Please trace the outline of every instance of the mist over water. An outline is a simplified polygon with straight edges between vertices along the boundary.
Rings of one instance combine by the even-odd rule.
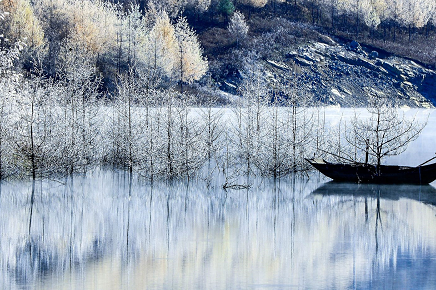
[[[217,176],[210,183],[198,179],[189,183],[182,181],[149,183],[136,176],[131,177],[123,171],[97,170],[83,176],[77,175],[59,180],[3,181],[0,188],[0,289],[351,289],[414,289],[436,289],[436,193],[435,184],[415,186],[336,184],[315,172],[306,175],[290,176],[278,180],[250,177],[251,189],[223,191],[224,177]],[[434,156],[434,142],[435,116],[431,115],[427,126],[422,134],[399,159],[387,160],[407,165],[416,165]]]

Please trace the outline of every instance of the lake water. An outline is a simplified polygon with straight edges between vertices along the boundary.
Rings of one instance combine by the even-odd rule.
[[[149,184],[137,178],[130,179],[126,173],[98,170],[87,175],[59,180],[1,182],[0,195],[0,289],[387,289],[436,289],[436,191],[434,183],[427,186],[388,186],[345,184],[332,183],[316,172],[306,176],[291,176],[275,182],[269,179],[251,180],[251,189],[222,190],[223,179],[218,177],[209,185],[202,181]],[[422,135],[402,156],[389,160],[416,166],[435,154],[436,115],[432,114],[428,125]]]

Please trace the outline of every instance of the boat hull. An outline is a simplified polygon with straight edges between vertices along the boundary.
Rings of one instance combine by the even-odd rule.
[[[428,165],[415,167],[397,166],[393,166],[383,165],[377,168],[376,166],[357,163],[358,164],[349,164],[331,163],[324,161],[308,160],[310,164],[322,173],[336,181],[341,181],[359,183],[395,184],[426,184],[430,183],[436,179],[436,163]]]

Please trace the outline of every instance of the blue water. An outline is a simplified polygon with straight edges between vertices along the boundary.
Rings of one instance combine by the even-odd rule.
[[[317,173],[309,177],[290,177],[275,183],[271,180],[253,181],[252,189],[224,191],[217,182],[209,187],[200,181],[188,184],[181,182],[151,185],[134,177],[130,183],[127,173],[97,170],[89,175],[55,181],[36,181],[32,203],[32,182],[4,182],[1,187],[0,206],[0,289],[7,289],[400,289],[436,289],[436,189],[432,186],[379,186],[330,183]]]

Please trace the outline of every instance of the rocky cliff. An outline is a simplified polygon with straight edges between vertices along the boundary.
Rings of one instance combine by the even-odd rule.
[[[296,63],[299,68],[299,74],[295,78],[299,92],[308,96],[314,101],[319,101],[327,105],[354,106],[367,106],[369,95],[375,94],[395,99],[401,106],[432,108],[436,103],[436,72],[416,62],[379,51],[361,46],[356,42],[342,42],[323,35],[317,39],[293,45],[283,46],[271,45],[271,51],[256,60],[260,70],[264,72],[263,77],[271,83],[278,76],[285,74],[291,74]],[[229,98],[237,97],[240,87],[251,68],[244,66],[242,62],[234,61],[228,64],[216,76],[221,92]],[[239,55],[245,55],[239,51]]]

